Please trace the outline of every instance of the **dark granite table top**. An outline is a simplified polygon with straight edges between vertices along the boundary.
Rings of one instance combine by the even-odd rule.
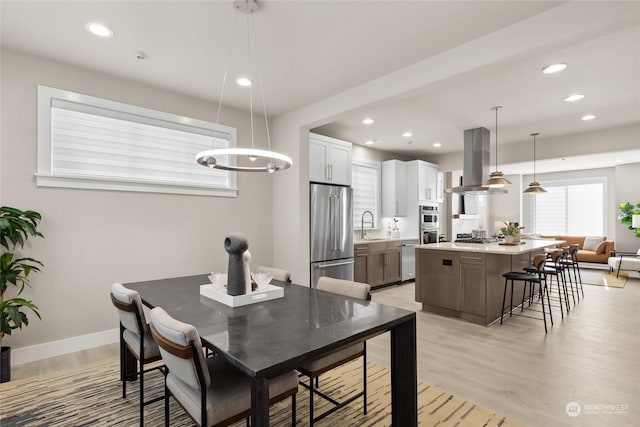
[[[145,304],[150,307],[161,306],[175,319],[195,325],[205,344],[220,352],[241,370],[254,377],[272,377],[310,361],[341,347],[362,341],[389,330],[402,323],[415,320],[415,312],[367,301],[361,301],[303,286],[272,281],[272,284],[284,287],[283,298],[232,308],[200,295],[198,286],[210,283],[206,274],[201,275],[124,284],[129,288],[139,292]]]

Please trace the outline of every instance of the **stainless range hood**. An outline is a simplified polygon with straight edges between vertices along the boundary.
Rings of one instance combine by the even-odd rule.
[[[508,192],[505,188],[490,188],[482,187],[482,184],[487,181],[489,177],[490,161],[490,133],[488,129],[481,127],[482,128],[469,129],[464,131],[464,149],[463,180],[461,186],[447,189],[447,193],[470,194],[504,194]]]

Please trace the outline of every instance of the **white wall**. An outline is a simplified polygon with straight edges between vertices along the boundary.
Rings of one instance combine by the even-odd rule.
[[[615,198],[613,202],[616,209],[615,214],[615,225],[616,249],[621,251],[636,252],[640,247],[640,241],[631,230],[621,224],[617,219],[618,212],[617,208],[621,203],[628,202],[632,203],[636,206],[640,201],[640,162],[634,164],[620,165],[615,167]]]
[[[272,176],[267,174],[239,174],[238,179],[240,193],[237,199],[195,196],[36,187],[34,176],[36,169],[36,85],[41,84],[209,121],[214,120],[217,105],[150,86],[8,50],[3,50],[1,69],[2,112],[1,123],[0,184],[1,204],[42,212],[41,229],[46,238],[32,241],[26,248],[26,254],[44,262],[42,272],[33,276],[31,288],[24,294],[40,307],[43,320],[31,316],[28,328],[17,331],[2,341],[14,349],[117,328],[117,317],[109,299],[110,286],[115,281],[129,282],[226,270],[227,255],[223,247],[224,238],[229,232],[238,231],[248,236],[255,265],[272,263]],[[249,119],[247,114],[223,108],[223,124],[237,127],[239,144],[249,141]],[[257,129],[256,136],[265,134]]]

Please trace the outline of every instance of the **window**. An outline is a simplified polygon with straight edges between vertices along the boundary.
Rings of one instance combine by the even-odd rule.
[[[604,224],[605,190],[606,178],[595,178],[595,179],[567,182],[545,182],[544,187],[547,192],[535,196],[532,203],[532,219],[533,231],[540,234],[557,235],[583,235],[600,236],[604,235]]]
[[[236,129],[189,118],[43,86],[38,86],[38,148],[37,185],[42,186],[209,195],[232,197],[237,197],[236,173],[221,170],[204,168],[195,162],[197,152],[214,148],[224,148],[235,146]]]
[[[379,219],[380,205],[380,162],[368,160],[354,160],[352,164],[353,213],[353,219],[354,229],[360,229],[362,214],[367,210],[372,212],[377,225]],[[366,220],[370,220],[367,216]]]

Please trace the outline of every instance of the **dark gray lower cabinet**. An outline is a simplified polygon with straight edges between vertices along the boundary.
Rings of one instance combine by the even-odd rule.
[[[355,261],[354,280],[360,282],[367,283],[373,287],[381,286],[401,281],[401,241],[392,241],[390,242],[378,242],[363,244],[358,244],[354,246],[355,256]]]

